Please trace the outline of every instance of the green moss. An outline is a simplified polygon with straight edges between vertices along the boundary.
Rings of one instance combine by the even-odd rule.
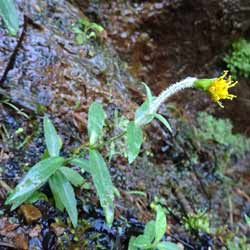
[[[224,60],[227,64],[227,66],[234,79],[236,79],[238,75],[239,76],[243,76],[247,78],[250,77],[250,42],[244,39],[238,39],[240,40],[233,42],[231,52],[224,57]]]
[[[190,231],[194,230],[197,231],[209,233],[210,232],[210,228],[208,216],[207,214],[201,211],[196,212],[198,213],[194,213],[188,214],[188,215],[184,220],[184,224],[186,229]]]
[[[240,156],[244,155],[250,148],[250,140],[242,135],[238,134],[233,134],[232,129],[233,127],[229,119],[218,119],[210,115],[205,112],[199,112],[197,118],[197,126],[194,131],[195,138],[202,142],[207,142],[211,140],[221,145],[227,146],[230,150],[231,153],[237,154]]]

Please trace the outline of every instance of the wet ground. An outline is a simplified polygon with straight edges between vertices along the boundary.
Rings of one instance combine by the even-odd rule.
[[[94,100],[102,100],[110,122],[106,128],[108,134],[113,134],[115,113],[131,118],[137,105],[143,101],[140,81],[146,81],[156,94],[168,85],[188,75],[197,76],[217,76],[224,66],[221,59],[232,40],[243,34],[247,35],[249,31],[247,12],[248,3],[243,1],[172,1],[157,2],[153,1],[109,1],[84,3],[77,1],[28,1],[17,0],[22,15],[18,38],[9,37],[2,24],[0,28],[0,74],[1,80],[0,121],[0,176],[8,186],[14,187],[25,171],[40,159],[45,148],[42,129],[42,118],[45,113],[49,114],[64,142],[64,155],[69,155],[73,148],[86,140],[86,122],[88,105]],[[250,215],[249,170],[249,155],[225,154],[230,150],[214,141],[200,141],[191,134],[197,125],[195,120],[196,112],[206,110],[220,116],[232,118],[235,130],[249,135],[249,80],[242,78],[236,91],[239,97],[235,102],[227,103],[226,108],[222,111],[203,95],[192,90],[171,99],[177,106],[163,107],[161,111],[170,121],[175,132],[172,136],[156,121],[146,131],[147,139],[139,158],[131,167],[122,156],[115,156],[109,164],[114,184],[122,194],[116,201],[116,218],[113,227],[109,228],[105,225],[102,211],[92,190],[77,190],[79,216],[81,220],[77,229],[73,230],[68,222],[66,213],[61,213],[54,209],[49,189],[46,185],[43,189],[50,201],[39,201],[35,205],[43,215],[40,219],[30,224],[25,221],[23,213],[19,211],[10,212],[9,208],[3,205],[6,194],[6,188],[2,182],[0,190],[0,249],[127,249],[129,238],[142,232],[144,223],[154,217],[149,204],[157,199],[168,211],[168,227],[166,238],[179,243],[187,250],[222,249],[230,235],[249,235],[249,230],[244,221],[244,214]],[[82,45],[77,45],[72,27],[85,13],[91,20],[102,24],[107,32],[106,36],[87,41]],[[190,231],[185,228],[183,218],[189,214],[201,210],[209,214],[211,232]],[[89,176],[85,176],[87,180],[91,183]]]

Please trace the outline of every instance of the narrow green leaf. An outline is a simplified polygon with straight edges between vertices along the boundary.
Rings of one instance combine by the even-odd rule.
[[[152,93],[149,87],[144,83],[143,84],[146,90],[147,97],[149,104],[149,106],[152,102],[153,98]]]
[[[247,215],[247,214],[244,215],[246,223],[246,224],[250,226],[250,217],[248,216]]]
[[[55,203],[56,208],[60,210],[61,211],[65,210],[63,209],[65,208],[63,203],[60,198],[59,194],[60,190],[58,190],[57,186],[57,182],[55,182],[54,178],[50,177],[49,180],[49,185],[53,195]]]
[[[105,113],[103,109],[101,104],[96,102],[93,102],[90,107],[88,113],[88,131],[89,141],[90,145],[94,145],[101,136],[102,134],[102,130],[104,125],[105,117]]]
[[[149,239],[152,244],[153,242],[153,241],[155,238],[155,221],[152,221],[152,220],[148,222],[147,223],[144,230],[144,235],[146,235],[148,239]]]
[[[64,166],[59,169],[64,176],[69,181],[75,186],[81,186],[84,182],[84,178],[76,171],[68,167],[64,167]]]
[[[90,173],[91,172],[90,163],[88,160],[77,158],[75,158],[73,159],[69,162],[77,166],[78,166],[84,170],[85,171]]]
[[[53,124],[50,119],[46,116],[45,115],[43,124],[44,126],[44,130],[45,140],[49,154],[51,155],[49,156],[59,156],[59,153],[62,146],[62,141],[58,134],[57,133],[55,128]]]
[[[166,218],[164,210],[161,206],[157,206],[156,210],[156,214],[155,229],[155,244],[159,242],[161,240],[165,233],[167,225],[166,220]]]
[[[129,122],[127,129],[127,146],[128,160],[130,164],[134,161],[138,154],[139,154],[140,150],[143,140],[143,134],[142,129],[135,124],[135,122]]]
[[[165,125],[166,128],[172,133],[173,132],[171,127],[169,123],[165,118],[164,116],[163,118],[163,116],[159,114],[155,114],[155,118],[156,118]]]
[[[18,13],[18,12],[13,0],[0,0],[0,17],[1,15],[3,19],[5,24],[7,27],[10,33],[10,34],[15,36],[17,34],[19,26]]]
[[[113,205],[114,197],[114,188],[109,171],[103,158],[99,152],[95,150],[90,150],[90,161],[91,173],[95,187],[97,191],[98,196],[100,200],[100,203],[104,211],[105,216],[107,224],[111,226],[113,221],[114,215],[114,203]]]
[[[157,247],[157,250],[181,250],[181,247],[174,243],[170,242],[161,242],[159,243],[158,243],[156,247]]]
[[[70,183],[59,170],[53,175],[51,176],[50,181],[50,187],[51,185],[54,191],[52,195],[56,194],[56,199],[60,201],[66,209],[67,212],[69,216],[74,227],[78,226],[77,225],[78,215],[76,204],[76,200],[74,190],[71,184]]]
[[[12,209],[14,209],[20,205],[25,201],[38,189],[43,185],[44,185],[51,175],[54,174],[57,169],[63,165],[64,159],[61,157],[53,157],[46,159],[39,162],[33,166],[22,180],[16,187],[12,193],[10,194],[5,203],[6,204],[13,204]]]

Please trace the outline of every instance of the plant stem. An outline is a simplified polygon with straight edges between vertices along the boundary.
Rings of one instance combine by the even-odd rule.
[[[107,141],[100,144],[94,145],[89,145],[88,143],[84,143],[82,144],[73,151],[73,155],[75,155],[79,153],[82,149],[102,149],[105,145],[109,145],[110,144],[114,141],[120,138],[126,134],[126,131],[124,131],[119,134],[111,138]]]
[[[141,127],[142,126],[146,124],[148,119],[147,118],[148,116],[153,115],[157,112],[161,104],[165,102],[169,97],[186,88],[190,88],[194,87],[194,83],[197,79],[193,77],[188,77],[183,80],[172,85],[171,85],[166,89],[157,97],[148,105],[150,105],[146,113],[145,111],[143,116],[142,114],[139,118],[138,117],[135,121],[136,124]]]
[[[73,155],[74,155],[78,154],[81,150],[87,148],[85,149],[89,149],[90,148],[89,144],[85,143],[82,144],[75,149],[73,151]]]
[[[96,146],[96,148],[100,148],[99,149],[104,147],[105,145],[109,145],[110,144],[114,141],[115,141],[120,138],[124,136],[126,133],[126,131],[124,131],[119,134],[111,138],[107,141]]]

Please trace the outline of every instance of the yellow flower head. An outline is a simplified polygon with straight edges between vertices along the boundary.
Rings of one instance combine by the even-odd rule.
[[[231,100],[237,96],[230,94],[229,95],[228,89],[235,86],[237,83],[237,81],[232,81],[231,76],[226,76],[228,75],[228,71],[224,71],[223,75],[213,80],[211,84],[207,90],[211,95],[213,100],[218,103],[221,107],[223,107],[222,103],[219,101],[222,99],[229,99]]]

